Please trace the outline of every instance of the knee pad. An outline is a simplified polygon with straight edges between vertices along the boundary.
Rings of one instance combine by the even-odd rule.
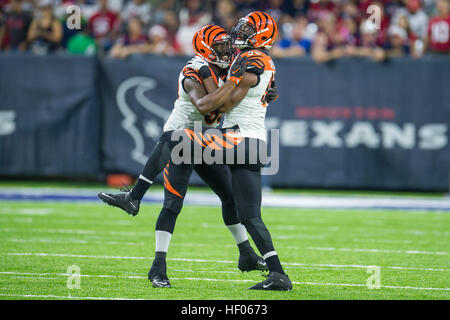
[[[173,214],[178,215],[180,212],[182,208],[183,204],[183,199],[180,198],[176,196],[175,196],[164,200],[163,208],[171,211]]]
[[[253,218],[241,222],[245,227],[255,243],[261,253],[266,253],[274,250],[272,241],[271,236],[268,230],[263,221],[259,218]]]
[[[166,208],[163,208],[160,213],[157,220],[156,225],[156,230],[167,231],[165,232],[173,233],[173,232],[178,214]]]

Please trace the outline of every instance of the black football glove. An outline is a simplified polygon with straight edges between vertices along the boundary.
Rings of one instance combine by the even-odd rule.
[[[235,60],[230,68],[229,73],[229,80],[233,82],[237,85],[239,84],[239,83],[242,79],[247,67],[249,61],[249,57],[238,56]]]
[[[279,95],[277,87],[275,83],[275,81],[272,81],[269,89],[268,89],[263,102],[271,103],[272,102],[276,101],[278,99]]]

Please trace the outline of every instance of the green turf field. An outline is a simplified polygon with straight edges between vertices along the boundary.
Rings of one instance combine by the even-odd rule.
[[[146,278],[152,259],[154,248],[154,226],[161,206],[144,204],[138,217],[130,217],[118,209],[98,203],[0,202],[0,299],[62,299],[66,297],[95,299],[112,298],[147,299],[386,299],[450,299],[449,254],[450,216],[448,212],[321,210],[291,209],[263,209],[263,217],[272,234],[275,246],[294,285],[292,292],[262,292],[246,290],[250,285],[263,280],[259,272],[241,274],[237,268],[238,252],[232,237],[223,225],[219,208],[186,206],[178,219],[168,256],[168,275],[171,280],[172,289],[153,289]],[[80,289],[68,289],[67,267],[77,265],[81,272]],[[367,285],[368,266],[380,266],[380,289],[369,289]]]

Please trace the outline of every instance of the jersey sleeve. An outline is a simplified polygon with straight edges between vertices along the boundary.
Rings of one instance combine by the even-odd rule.
[[[250,60],[249,64],[247,67],[246,72],[253,73],[257,75],[258,75],[262,74],[265,70],[265,66],[263,62],[260,58],[261,57],[251,57]]]
[[[246,72],[253,73],[257,75],[264,73],[264,71],[270,70],[274,70],[274,66],[273,63],[268,55],[259,51],[249,51],[244,53],[241,55],[248,57],[250,61],[247,67]]]
[[[200,83],[201,84],[203,84],[203,80],[202,79],[198,73],[198,72],[190,68],[185,67],[182,72],[185,79],[187,79],[185,78],[191,79]]]

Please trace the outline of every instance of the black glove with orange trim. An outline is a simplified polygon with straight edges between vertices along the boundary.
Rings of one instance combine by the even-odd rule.
[[[238,56],[234,61],[230,68],[229,72],[229,76],[228,80],[232,81],[233,82],[237,85],[238,85],[240,81],[241,81],[246,70],[248,65],[249,59],[248,57]]]
[[[272,81],[269,89],[268,89],[263,102],[271,103],[277,100],[279,96],[279,94],[275,81]]]

